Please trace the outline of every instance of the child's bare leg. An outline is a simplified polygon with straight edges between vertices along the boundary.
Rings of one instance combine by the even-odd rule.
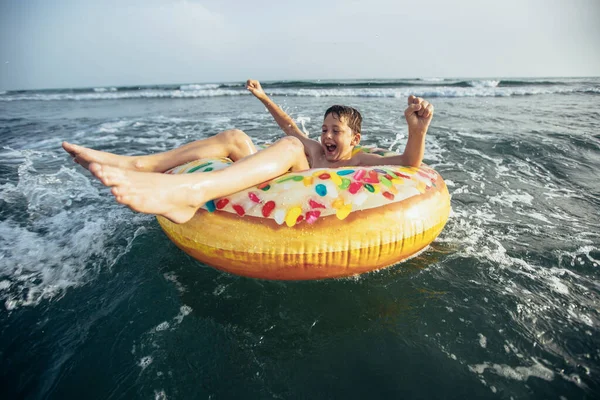
[[[228,157],[235,161],[252,154],[257,151],[250,137],[240,130],[235,129],[222,132],[212,137],[196,141],[166,152],[142,156],[122,156],[107,152],[99,151],[65,142],[61,146],[73,157],[74,161],[88,169],[90,162],[143,172],[163,172],[174,167],[200,158],[219,157]]]
[[[174,175],[141,172],[95,163],[90,164],[90,170],[104,185],[112,187],[112,192],[118,202],[126,205],[138,212],[162,215],[177,223],[183,223],[192,218],[198,208],[210,200],[228,195],[276,177],[290,170],[296,171],[307,170],[309,166],[302,143],[294,137],[285,137],[263,151],[244,158],[225,169],[206,173]]]

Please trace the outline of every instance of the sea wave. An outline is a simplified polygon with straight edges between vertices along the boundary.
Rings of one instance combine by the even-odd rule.
[[[419,78],[416,80],[420,80],[426,82],[442,82],[446,79],[445,78],[441,78],[431,77],[429,78]]]
[[[534,95],[584,93],[596,94],[600,93],[600,88],[596,87],[524,87],[510,88],[493,86],[493,82],[479,86],[464,87],[448,86],[428,86],[404,88],[323,88],[319,89],[309,88],[264,88],[270,96],[306,97],[359,97],[382,98],[403,98],[411,95],[433,98],[492,97],[529,96]],[[244,89],[230,89],[218,88],[194,89],[189,87],[184,90],[159,90],[155,89],[134,91],[97,91],[85,93],[23,93],[0,96],[0,101],[79,101],[102,100],[149,99],[175,99],[216,97],[249,95],[250,93]]]
[[[500,82],[500,80],[476,80],[474,81],[468,81],[467,84],[472,87],[497,87]]]
[[[189,84],[187,85],[181,85],[179,89],[183,91],[189,91],[217,89],[222,85],[216,84]]]
[[[567,85],[571,83],[566,81],[557,79],[555,80],[542,79],[542,80],[537,79],[533,80],[523,80],[513,79],[505,80],[501,80],[499,85],[507,87],[514,86],[529,86],[534,85],[538,86],[559,85]]]
[[[93,91],[97,93],[111,92],[115,92],[119,90],[115,87],[107,87],[109,88],[103,87],[97,87],[99,88],[94,88]]]

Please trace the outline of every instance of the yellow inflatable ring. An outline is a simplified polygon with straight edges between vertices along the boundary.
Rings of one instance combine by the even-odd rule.
[[[450,196],[441,175],[429,167],[412,168],[393,166],[371,167],[347,167],[336,169],[313,169],[299,173],[291,172],[277,178],[226,197],[210,201],[186,224],[175,224],[159,215],[158,221],[168,237],[187,254],[215,268],[239,275],[258,278],[281,280],[302,280],[349,276],[382,268],[399,262],[422,250],[438,236],[447,221],[450,211]],[[203,172],[225,168],[232,162],[227,159],[204,159],[191,162],[166,172],[172,174]]]

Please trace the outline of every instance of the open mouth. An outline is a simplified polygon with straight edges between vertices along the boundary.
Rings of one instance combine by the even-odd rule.
[[[332,144],[326,144],[325,147],[328,153],[331,153],[335,151],[337,147],[336,145]]]

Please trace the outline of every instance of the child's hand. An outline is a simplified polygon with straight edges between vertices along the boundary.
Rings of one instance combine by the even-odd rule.
[[[405,111],[405,115],[409,128],[409,134],[413,133],[420,134],[425,134],[431,121],[433,116],[434,108],[430,103],[423,99],[411,95],[408,99],[408,106]]]
[[[260,81],[249,79],[246,84],[246,89],[250,91],[253,95],[259,99],[264,98],[266,95],[259,82]]]

